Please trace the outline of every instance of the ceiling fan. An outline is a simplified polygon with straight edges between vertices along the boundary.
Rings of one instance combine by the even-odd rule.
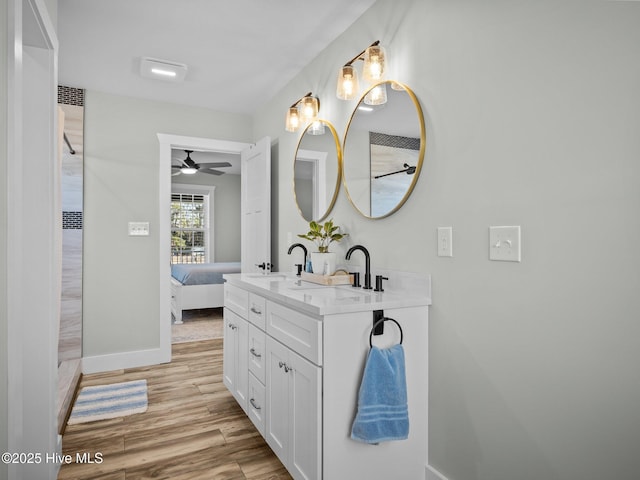
[[[172,169],[178,169],[171,175],[173,176],[181,174],[185,174],[189,175],[197,173],[206,173],[214,175],[221,175],[225,173],[224,171],[216,170],[216,168],[231,167],[231,163],[227,162],[197,163],[189,156],[194,150],[184,150],[187,155],[186,159],[181,160],[181,165],[172,165]]]
[[[407,175],[411,175],[415,174],[416,170],[416,166],[411,166],[406,163],[404,163],[404,169],[392,172],[374,176],[374,180],[379,178],[397,174],[402,173],[406,173]]]

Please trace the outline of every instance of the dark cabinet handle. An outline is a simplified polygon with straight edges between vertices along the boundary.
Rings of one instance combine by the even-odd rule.
[[[253,356],[257,358],[261,358],[261,354],[256,353],[255,348],[252,348],[251,347],[250,352]]]
[[[256,410],[261,410],[261,407],[255,404],[254,398],[250,398],[250,402],[252,407]]]

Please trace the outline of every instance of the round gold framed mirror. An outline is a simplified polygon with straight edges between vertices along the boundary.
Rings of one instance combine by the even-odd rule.
[[[343,181],[347,195],[352,205],[363,215],[368,218],[384,218],[398,211],[407,200],[414,188],[423,164],[426,142],[425,124],[421,107],[414,93],[406,85],[393,81],[385,81],[372,86],[362,97],[353,112],[346,130],[343,145]]]
[[[293,183],[294,197],[300,213],[306,221],[320,221],[327,217],[333,208],[338,194],[341,178],[342,154],[338,135],[332,124],[325,120],[319,119],[308,126],[301,136],[297,146],[294,162],[294,174]]]

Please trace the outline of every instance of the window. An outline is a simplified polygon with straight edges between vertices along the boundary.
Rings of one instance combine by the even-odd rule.
[[[209,259],[209,196],[201,194],[179,193],[172,193],[171,204],[171,264],[190,263],[207,263]]]

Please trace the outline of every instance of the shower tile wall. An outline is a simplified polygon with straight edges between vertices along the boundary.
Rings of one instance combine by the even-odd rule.
[[[69,146],[65,143],[62,150],[62,198],[63,240],[62,280],[61,317],[59,344],[59,365],[66,361],[80,359],[82,350],[82,257],[83,213],[83,127],[84,89],[58,86],[58,103],[64,113],[64,131],[68,141],[75,153],[71,154]]]

